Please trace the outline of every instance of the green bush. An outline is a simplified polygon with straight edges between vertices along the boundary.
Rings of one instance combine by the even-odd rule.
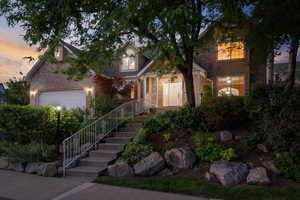
[[[141,127],[135,135],[133,139],[133,143],[140,144],[144,144],[146,143],[149,136],[150,136],[150,131],[149,133],[148,129],[142,128]]]
[[[210,85],[204,85],[203,88],[203,90],[202,103],[205,104],[209,103],[213,98],[212,90]]]
[[[96,117],[100,117],[105,114],[111,111],[114,107],[116,103],[113,97],[109,95],[98,95],[100,96],[96,96],[93,103],[91,104],[91,108],[94,110]]]
[[[294,179],[298,182],[300,182],[300,161],[299,154],[291,152],[284,152],[283,154],[282,152],[276,162],[276,164],[283,175]]]
[[[152,147],[148,145],[136,144],[137,143],[132,143],[128,145],[127,145],[121,156],[118,160],[117,162],[125,162],[131,164],[135,163],[141,160],[147,156],[151,153],[153,152]]]
[[[50,106],[28,106],[2,105],[0,108],[0,128],[5,139],[13,143],[25,144],[32,143],[37,143],[54,144],[56,139],[56,133],[57,115],[54,107]],[[60,134],[63,138],[68,136],[74,133],[80,129],[82,122],[74,115],[72,111],[63,110],[61,113]]]
[[[179,144],[177,144],[177,143],[173,141],[170,141],[164,144],[164,148],[166,151],[170,150],[174,148],[179,148],[183,146]]]
[[[230,97],[219,97],[212,99],[209,103],[200,105],[198,108],[200,116],[205,119],[207,127],[209,131],[221,130],[235,128],[240,126],[244,126],[248,120],[248,113],[246,109],[244,97],[237,97],[234,96]]]
[[[8,143],[2,144],[4,143],[0,144],[0,148],[1,156],[13,162],[23,162],[21,163],[28,162],[47,162],[54,161],[56,157],[56,156],[53,150],[48,145],[34,144],[21,145],[17,144]]]
[[[194,136],[194,142],[196,146],[195,152],[199,159],[205,161],[209,161],[226,160],[230,160],[235,157],[236,157],[236,155],[235,151],[231,148],[225,150],[224,151],[220,145],[214,143],[213,138],[207,134],[201,134],[201,133]]]

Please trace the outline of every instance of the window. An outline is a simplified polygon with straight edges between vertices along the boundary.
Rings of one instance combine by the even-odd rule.
[[[218,44],[218,60],[227,60],[236,59],[240,59],[245,57],[244,52],[244,43],[242,42],[228,42],[226,43],[222,43]]]
[[[61,48],[59,47],[58,46],[55,50],[55,55],[54,55],[56,59],[60,59],[61,57]]]
[[[123,55],[121,67],[121,71],[132,71],[136,70],[135,55],[134,51],[130,49],[127,50],[125,55]]]
[[[244,76],[229,76],[227,77],[218,77],[217,80],[217,86],[218,96],[244,96],[245,85],[244,82]]]

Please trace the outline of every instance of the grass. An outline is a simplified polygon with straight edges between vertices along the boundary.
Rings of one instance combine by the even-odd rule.
[[[167,192],[186,194],[191,195],[201,196],[213,198],[221,198],[225,200],[300,200],[300,189],[292,188],[271,188],[266,186],[264,187],[250,187],[244,186],[226,188],[218,185],[209,183],[194,176],[176,176],[174,177],[160,177],[138,178],[123,178],[101,177],[98,178],[94,181],[97,183],[136,188],[143,189],[160,191]]]

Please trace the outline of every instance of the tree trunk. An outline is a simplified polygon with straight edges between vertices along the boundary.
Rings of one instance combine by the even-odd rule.
[[[273,82],[274,78],[274,53],[273,51],[268,55],[267,62],[267,84],[272,85],[274,81]]]
[[[295,83],[295,72],[296,70],[297,54],[299,46],[299,39],[296,37],[292,37],[291,39],[289,55],[288,76],[288,81],[286,86],[286,90],[289,90],[293,88]]]

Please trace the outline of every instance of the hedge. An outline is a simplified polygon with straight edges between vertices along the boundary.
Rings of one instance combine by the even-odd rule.
[[[36,142],[40,143],[40,142],[48,144],[54,144],[55,142],[57,116],[56,114],[55,107],[49,106],[32,106],[2,105],[0,108],[0,133],[4,139],[10,142],[15,142],[21,144],[26,144]],[[81,123],[77,117],[71,111],[63,110],[61,114],[61,124],[60,133],[62,137],[66,137],[75,132],[81,127]]]

